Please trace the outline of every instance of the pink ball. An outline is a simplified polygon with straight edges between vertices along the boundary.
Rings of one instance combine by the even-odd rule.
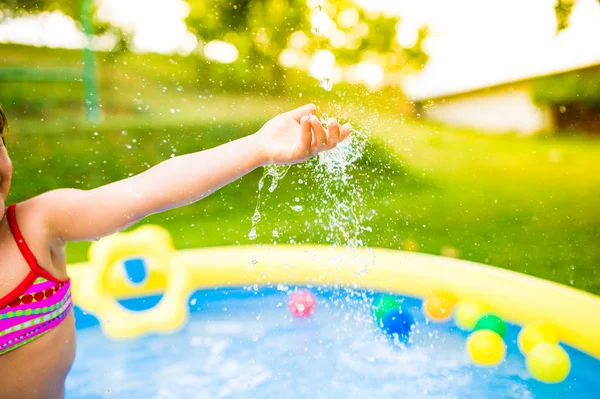
[[[288,303],[288,308],[291,313],[296,317],[303,318],[308,317],[314,313],[316,307],[317,301],[315,295],[308,290],[304,289],[296,292],[289,296]]]

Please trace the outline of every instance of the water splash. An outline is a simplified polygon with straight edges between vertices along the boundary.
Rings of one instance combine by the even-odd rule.
[[[323,222],[324,228],[327,232],[327,242],[336,245],[343,245],[355,250],[363,246],[362,233],[370,229],[365,223],[370,215],[364,207],[364,186],[356,182],[352,172],[358,167],[357,162],[364,155],[367,139],[367,135],[360,131],[354,130],[349,138],[332,150],[319,153],[315,167],[314,178],[321,189],[318,193],[313,193],[310,200],[320,204],[316,211],[317,215]]]
[[[313,190],[306,192],[305,198],[296,198],[295,203],[288,206],[295,212],[303,212],[307,206],[311,209],[305,213],[307,218],[316,218],[309,224],[319,226],[324,231],[326,242],[334,246],[342,246],[347,247],[355,251],[364,246],[363,233],[371,231],[367,223],[372,216],[372,211],[366,210],[366,195],[364,182],[357,181],[354,171],[358,168],[358,161],[364,156],[368,135],[355,129],[349,138],[330,151],[322,152],[306,164],[306,178],[311,180],[319,190]],[[271,181],[267,191],[272,193],[289,170],[290,166],[267,166],[258,185],[258,202],[252,220],[252,227],[248,236],[252,240],[256,239],[258,235],[257,228],[262,216],[260,209],[263,199],[262,194],[267,178],[271,176]],[[357,272],[364,273],[373,262],[373,258]],[[273,238],[281,238],[281,230],[273,230],[272,234]],[[328,116],[324,115],[321,121],[324,126]]]
[[[271,176],[271,182],[268,188],[268,192],[271,193],[278,187],[279,181],[285,177],[291,166],[292,165],[266,165],[264,169],[263,175],[259,181],[258,186],[258,195],[257,204],[251,220],[252,224],[250,232],[248,233],[248,237],[250,240],[254,240],[258,237],[257,226],[260,221],[262,216],[260,212],[261,198],[263,188],[268,177]]]
[[[322,88],[327,91],[331,91],[333,87],[333,84],[330,78],[325,78],[321,80],[319,84],[321,88]]]

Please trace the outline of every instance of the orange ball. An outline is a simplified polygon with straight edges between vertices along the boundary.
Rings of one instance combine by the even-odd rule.
[[[455,305],[455,298],[450,295],[432,295],[425,298],[423,305],[424,312],[426,316],[433,320],[438,321],[445,321],[450,318],[453,312]]]

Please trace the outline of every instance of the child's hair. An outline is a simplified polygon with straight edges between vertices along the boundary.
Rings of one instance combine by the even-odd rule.
[[[1,106],[0,107],[0,134],[4,134],[8,129],[8,124],[5,113],[4,112]]]

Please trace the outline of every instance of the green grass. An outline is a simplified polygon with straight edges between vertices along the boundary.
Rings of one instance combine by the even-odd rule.
[[[378,94],[369,94],[360,86],[337,85],[333,92],[328,93],[319,88],[315,79],[298,70],[288,70],[284,84],[273,84],[268,68],[253,68],[241,63],[226,65],[205,62],[198,56],[183,57],[122,52],[118,53],[96,53],[96,59],[100,102],[108,124],[127,125],[131,121],[135,125],[151,123],[169,124],[190,123],[198,120],[227,119],[235,112],[237,120],[252,120],[272,114],[274,110],[288,109],[290,103],[297,104],[308,101],[327,102],[337,106],[345,97],[360,98],[359,102],[352,102],[352,109],[344,108],[349,113],[358,114],[376,102],[378,110],[397,111],[406,101],[397,88],[388,89]],[[82,52],[77,50],[38,48],[0,43],[0,104],[13,118],[51,122],[59,130],[60,125],[72,128],[74,122],[84,122],[84,89],[82,81],[37,82],[50,71],[62,70],[71,76],[81,69]],[[38,77],[32,81],[24,81],[25,76]],[[20,75],[15,82],[14,74]]]
[[[412,248],[437,255],[450,247],[463,258],[523,272],[600,293],[600,250],[597,243],[600,232],[600,141],[581,137],[530,138],[482,136],[473,132],[411,122],[404,123],[379,115],[376,123],[371,121],[369,134],[374,140],[355,169],[351,188],[338,187],[333,199],[323,191],[324,178],[313,165],[293,167],[274,193],[263,195],[262,214],[258,240],[250,241],[247,237],[257,200],[257,184],[262,172],[256,171],[196,204],[149,217],[145,222],[163,225],[171,232],[178,248],[259,243],[329,243],[341,239],[338,233],[330,231],[317,210],[336,208],[335,198],[342,198],[354,189],[361,193],[363,201],[355,210],[372,232],[363,231],[360,236],[366,245],[394,248]],[[211,120],[212,111],[227,114],[219,105],[228,101],[225,97],[195,121],[190,117],[163,120],[129,119],[121,124],[118,119],[99,127],[57,125],[28,121],[17,122],[7,142],[16,168],[11,200],[16,201],[56,187],[90,188],[137,173],[169,156],[204,149],[255,131],[266,116],[246,112],[229,112],[229,120]],[[69,244],[68,258],[71,262],[85,260],[88,243]],[[299,203],[304,206],[303,212],[294,212],[290,207]],[[272,230],[277,229],[279,236],[273,237]]]
[[[144,223],[158,223],[169,229],[178,248],[259,243],[319,243],[344,242],[339,231],[329,229],[328,215],[343,197],[359,192],[362,201],[355,209],[365,228],[360,237],[365,245],[393,248],[409,248],[432,254],[453,253],[469,260],[495,265],[556,281],[600,294],[600,141],[584,135],[538,137],[488,136],[472,131],[410,121],[398,116],[404,100],[393,89],[378,95],[337,87],[330,93],[318,92],[303,83],[279,96],[258,94],[253,86],[248,93],[217,95],[195,81],[192,60],[152,55],[105,56],[100,60],[101,96],[107,120],[100,126],[88,126],[83,117],[81,84],[1,82],[2,102],[12,125],[6,140],[16,168],[10,201],[18,201],[57,187],[90,188],[135,174],[171,156],[208,148],[256,131],[272,114],[308,101],[316,102],[320,110],[350,120],[370,134],[371,143],[352,174],[351,186],[333,186],[333,193],[325,191],[327,179],[313,165],[293,167],[274,193],[263,195],[262,216],[257,241],[247,239],[257,201],[257,184],[262,172],[256,171],[196,204],[149,217]],[[2,59],[5,66],[54,67],[75,65],[81,57],[78,52],[3,46]],[[86,260],[88,243],[68,244],[69,262]],[[292,211],[291,205],[303,204],[303,212]]]

